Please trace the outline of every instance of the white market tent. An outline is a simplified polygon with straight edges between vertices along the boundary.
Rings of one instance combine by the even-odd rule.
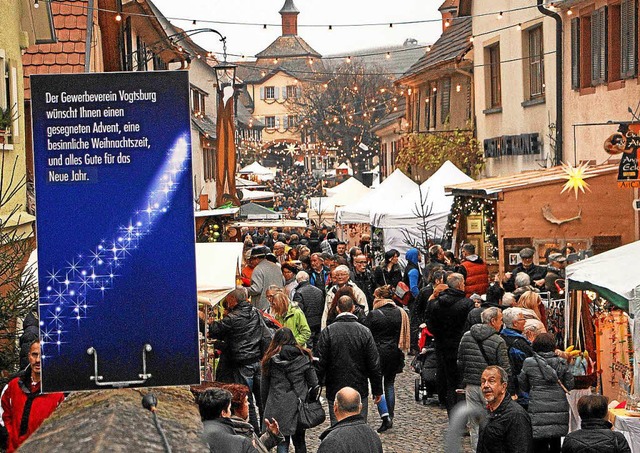
[[[373,190],[359,200],[340,208],[336,212],[336,222],[341,224],[360,223],[371,223],[370,215],[372,208],[379,206],[389,206],[395,204],[404,196],[414,191],[418,188],[418,184],[413,181],[400,170],[398,168],[384,180]]]
[[[441,237],[444,232],[453,201],[453,196],[447,196],[443,187],[473,181],[470,177],[457,168],[452,162],[446,161],[435,173],[411,193],[404,197],[398,202],[372,208],[370,215],[372,223],[375,227],[384,229],[384,249],[394,248],[402,252],[406,251],[409,247],[405,242],[405,234],[420,239],[419,227],[425,220],[431,237]],[[422,213],[427,214],[423,221]]]
[[[198,302],[207,303],[213,305],[221,300],[236,287],[236,277],[238,270],[242,263],[243,242],[213,242],[211,243],[196,243],[196,267],[198,298]]]
[[[335,210],[340,207],[361,199],[364,196],[371,191],[353,176],[341,184],[330,189],[327,189],[328,197],[311,197],[309,201],[308,218],[319,224],[334,225]]]
[[[628,310],[630,301],[640,293],[636,288],[640,286],[640,276],[637,263],[640,256],[640,240],[608,251],[570,265],[566,267],[567,289],[576,289],[596,291],[602,296],[619,307]]]
[[[255,175],[258,179],[263,180],[269,180],[275,177],[274,173],[269,169],[263,166],[256,161],[249,165],[243,168],[238,172],[241,174],[250,174]]]
[[[258,200],[264,200],[273,199],[276,193],[271,191],[249,190],[244,188],[241,188],[242,193],[243,197],[242,196],[242,201]]]

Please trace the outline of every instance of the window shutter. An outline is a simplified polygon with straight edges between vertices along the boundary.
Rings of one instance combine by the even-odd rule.
[[[441,121],[443,124],[447,122],[447,118],[448,118],[450,110],[450,95],[451,81],[450,77],[445,79],[442,79],[441,84]]]
[[[634,77],[636,73],[636,56],[637,52],[636,47],[637,7],[636,0],[623,0],[620,9],[621,15],[620,19],[621,23],[621,78],[627,78]]]
[[[592,60],[591,64],[592,76],[592,85],[603,84],[606,80],[606,63],[607,57],[606,53],[607,41],[606,18],[606,7],[602,7],[592,13],[591,28],[591,54]]]
[[[275,119],[275,127],[278,128],[279,128],[280,124],[280,118],[276,116]]]
[[[580,18],[575,18],[571,20],[571,85],[572,89],[576,90],[580,88]]]
[[[286,116],[283,116],[283,127],[284,129],[288,129],[289,127],[288,116],[284,115]]]
[[[298,86],[296,88],[296,95],[298,98],[301,97],[301,88],[302,87]]]
[[[286,87],[282,87],[282,95],[283,99],[287,100],[287,91]]]
[[[278,87],[274,87],[274,99],[279,99],[280,97],[280,88]]]
[[[264,87],[260,87],[260,99],[263,100],[265,99],[265,89]]]

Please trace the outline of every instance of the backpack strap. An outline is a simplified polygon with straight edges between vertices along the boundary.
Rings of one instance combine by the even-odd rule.
[[[484,349],[483,345],[483,341],[480,341],[476,339],[473,335],[470,335],[473,340],[475,341],[478,346],[481,353],[487,365],[495,365],[495,363],[491,363]]]

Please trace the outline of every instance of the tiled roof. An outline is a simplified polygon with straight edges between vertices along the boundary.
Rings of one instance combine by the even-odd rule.
[[[287,35],[285,36],[280,36],[270,44],[267,48],[256,55],[256,58],[260,59],[265,58],[280,58],[303,57],[307,57],[320,58],[322,55],[317,52],[298,35]]]
[[[322,59],[313,59],[314,63],[310,65],[307,58],[282,58],[276,63],[270,60],[261,60],[253,62],[236,62],[238,65],[237,75],[246,83],[251,84],[257,84],[267,79],[280,70],[299,80],[314,80],[319,77],[322,78],[325,71],[324,65]]]
[[[443,63],[451,62],[463,56],[469,51],[472,46],[470,39],[472,35],[472,26],[471,17],[455,18],[433,46],[400,78],[401,81]]]
[[[326,67],[335,67],[343,62],[342,57],[347,57],[351,56],[354,60],[360,62],[366,66],[374,69],[378,69],[380,73],[393,74],[395,79],[405,73],[412,65],[418,61],[425,51],[426,45],[420,45],[415,41],[409,41],[402,45],[388,46],[362,49],[345,53],[340,53],[327,56],[322,59]],[[385,56],[388,52],[389,57]]]
[[[196,129],[202,134],[211,139],[215,140],[217,136],[216,131],[216,124],[209,116],[205,115],[201,117],[200,116],[192,115],[191,120]]]
[[[74,1],[60,1],[50,2],[58,43],[33,45],[28,47],[22,57],[24,76],[25,99],[30,99],[30,81],[28,77],[32,74],[65,73],[80,73],[85,72],[84,66],[87,19],[87,0],[76,0]]]

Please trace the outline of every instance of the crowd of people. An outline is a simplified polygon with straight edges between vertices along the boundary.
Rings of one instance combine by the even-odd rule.
[[[379,266],[372,263],[367,237],[350,250],[329,231],[305,232],[246,232],[247,262],[242,272],[244,283],[224,300],[225,316],[208,328],[211,337],[229,345],[227,360],[221,360],[219,376],[228,376],[229,382],[247,385],[250,400],[248,418],[257,434],[279,423],[282,440],[276,446],[279,452],[288,451],[291,442],[297,452],[306,452],[305,431],[296,420],[300,403],[310,394],[318,398],[318,385],[324,384],[331,426],[322,436],[320,451],[381,451],[378,436],[368,430],[368,397],[374,400],[380,420],[379,435],[394,427],[395,377],[404,367],[406,354],[421,354],[418,338],[427,336],[435,346],[438,400],[450,417],[462,398],[470,413],[468,423],[473,451],[484,452],[522,451],[561,452],[561,438],[568,435],[569,409],[566,394],[575,384],[568,363],[569,355],[557,349],[555,336],[547,332],[546,311],[540,293],[545,292],[556,298],[562,293],[567,251],[549,251],[546,268],[533,263],[534,249],[526,248],[519,252],[520,264],[503,276],[490,277],[488,268],[470,243],[462,245],[460,259],[436,244],[429,249],[426,261],[418,249],[407,250],[402,267],[398,250],[388,250]],[[607,428],[600,411],[601,400],[592,399],[579,405],[585,419],[583,429],[568,436],[563,451],[570,451],[591,435],[618,442],[619,451],[628,451],[620,438],[589,430]],[[261,348],[260,322],[273,322],[277,331],[268,347]],[[338,435],[353,431],[364,439],[378,439],[359,444],[353,437]],[[266,415],[269,426],[259,423]]]
[[[566,396],[574,385],[569,354],[557,348],[555,336],[547,331],[546,309],[540,293],[552,298],[562,296],[564,268],[572,250],[548,250],[546,267],[533,264],[534,250],[526,247],[519,252],[521,262],[503,276],[489,274],[489,269],[472,244],[462,244],[460,258],[436,244],[429,248],[426,255],[414,247],[405,252],[402,266],[400,251],[387,250],[381,263],[373,264],[369,237],[363,236],[358,245],[349,248],[328,229],[268,231],[260,227],[254,231],[243,231],[246,253],[239,286],[222,299],[223,316],[215,320],[201,319],[200,331],[214,341],[220,356],[214,385],[200,394],[197,400],[204,427],[203,438],[212,452],[288,452],[292,444],[296,453],[307,452],[306,431],[309,427],[307,405],[319,403],[323,386],[331,426],[321,434],[320,452],[382,452],[380,435],[393,428],[404,428],[395,423],[396,376],[404,370],[406,355],[434,354],[437,399],[452,420],[461,406],[465,407],[471,446],[476,452],[630,452],[627,441],[606,422],[607,399],[598,395],[582,396],[577,405],[583,429],[569,433],[569,404]],[[43,394],[40,390],[40,344],[37,338],[37,318],[26,319],[21,351],[25,368],[6,385],[1,398],[2,417],[8,438],[8,451],[14,451],[65,398],[61,393]],[[380,425],[376,432],[369,426],[369,397],[375,405]]]
[[[275,211],[284,214],[285,218],[295,219],[299,213],[306,212],[309,198],[320,196],[322,190],[321,181],[305,171],[303,167],[295,165],[287,169],[277,173],[273,179],[266,182],[267,188],[275,193],[273,206]]]

